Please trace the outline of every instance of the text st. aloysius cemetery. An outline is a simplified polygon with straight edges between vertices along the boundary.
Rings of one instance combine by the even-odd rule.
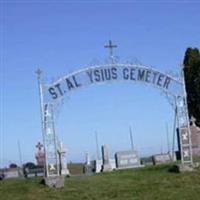
[[[116,66],[116,67],[112,65],[113,66],[97,67],[89,68],[75,73],[65,77],[59,80],[55,83],[48,87],[48,92],[50,95],[51,99],[55,100],[69,92],[87,85],[102,83],[110,81],[110,82],[115,81],[126,81],[141,82],[154,85],[155,86],[159,88],[167,91],[170,90],[171,85],[176,83],[175,82],[175,81],[168,76],[155,70],[147,68],[143,66]]]

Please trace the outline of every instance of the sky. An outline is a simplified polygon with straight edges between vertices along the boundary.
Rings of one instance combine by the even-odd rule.
[[[196,1],[95,1],[43,1],[36,0],[28,1],[0,0],[1,14],[1,43],[0,48],[1,52],[0,79],[1,96],[0,137],[0,167],[6,166],[13,162],[20,164],[18,144],[20,144],[23,163],[30,161],[35,162],[36,145],[38,141],[42,141],[41,124],[37,78],[35,72],[38,67],[42,70],[44,82],[48,83],[76,70],[95,64],[98,60],[102,63],[108,58],[108,50],[103,47],[109,40],[118,45],[113,54],[119,57],[119,63],[130,61],[137,61],[148,66],[152,66],[162,72],[177,74],[180,70],[180,65],[183,60],[185,50],[189,47],[200,47],[200,28],[199,24],[200,14],[200,3]],[[56,115],[56,133],[63,142],[67,152],[67,160],[75,162],[85,161],[85,153],[89,152],[92,159],[96,158],[95,132],[97,132],[99,145],[108,144],[111,159],[116,151],[131,149],[129,134],[129,126],[132,127],[134,146],[141,156],[145,156],[167,151],[166,123],[168,124],[170,145],[172,144],[174,114],[173,109],[165,97],[160,91],[152,87],[139,84],[123,83],[119,83],[91,86],[80,90],[71,94],[59,109],[59,114]]]

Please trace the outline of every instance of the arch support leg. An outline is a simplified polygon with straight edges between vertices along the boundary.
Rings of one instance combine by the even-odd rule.
[[[180,171],[187,171],[192,169],[193,165],[192,147],[191,134],[189,119],[188,114],[186,99],[187,98],[183,96],[179,96],[176,100],[177,114],[178,127],[179,135],[180,148],[181,160],[181,164]]]

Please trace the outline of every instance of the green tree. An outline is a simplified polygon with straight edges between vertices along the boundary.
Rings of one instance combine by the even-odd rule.
[[[184,73],[186,85],[187,97],[189,113],[190,117],[193,116],[195,117],[197,121],[196,122],[199,127],[200,125],[200,53],[199,49],[195,48],[187,48],[184,59]]]
[[[17,164],[13,163],[12,162],[9,166],[9,168],[17,168]]]
[[[36,165],[35,164],[31,162],[28,162],[22,166],[24,166],[24,168],[32,169],[36,168]]]

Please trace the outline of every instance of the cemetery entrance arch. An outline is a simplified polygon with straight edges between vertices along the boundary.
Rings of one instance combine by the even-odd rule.
[[[179,77],[174,77],[168,74],[159,71],[151,67],[133,64],[122,64],[113,62],[109,64],[87,67],[69,74],[49,84],[43,82],[40,70],[37,70],[40,95],[42,129],[44,144],[46,162],[45,171],[47,177],[55,176],[59,175],[59,169],[57,149],[57,141],[54,126],[54,109],[58,106],[60,101],[68,95],[71,92],[85,87],[90,85],[97,84],[113,83],[121,81],[134,83],[136,82],[154,87],[160,90],[172,100],[177,116],[177,128],[179,128],[180,135],[181,155],[181,161],[183,165],[193,165],[192,155],[191,132],[190,133],[187,103],[187,98],[183,73],[183,71]]]

